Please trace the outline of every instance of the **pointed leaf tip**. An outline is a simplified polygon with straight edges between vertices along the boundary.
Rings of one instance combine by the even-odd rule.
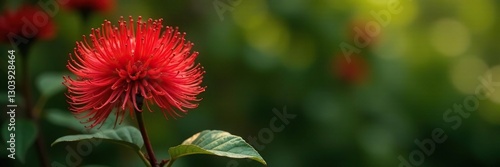
[[[192,136],[184,141],[181,145],[176,146],[169,149],[169,153],[172,160],[188,155],[195,154],[206,154],[211,155],[222,156],[232,158],[246,158],[254,160],[267,166],[266,162],[254,148],[240,137],[229,133],[224,131],[216,130],[206,130]]]

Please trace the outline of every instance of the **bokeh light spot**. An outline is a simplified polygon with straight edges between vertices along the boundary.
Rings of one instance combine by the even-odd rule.
[[[497,66],[492,67],[489,72],[490,72],[492,78],[491,80],[496,83],[497,82],[500,80],[500,65],[495,65]],[[500,104],[500,89],[495,89],[490,96],[490,100],[495,103]],[[485,77],[484,77],[485,79],[487,78]],[[500,114],[500,113],[498,114],[499,116]]]
[[[459,15],[464,19],[464,23],[473,31],[478,32],[482,32],[491,28],[494,23],[496,14],[496,5],[490,0],[475,0],[473,1],[456,1],[460,3],[459,10]],[[474,9],[473,13],[470,9]]]
[[[456,56],[462,54],[469,48],[470,44],[470,35],[467,28],[461,23],[455,20],[449,19],[443,19],[438,21],[432,26],[431,33],[431,42],[432,44],[438,52],[446,56]]]
[[[456,64],[452,65],[450,72],[451,80],[456,89],[458,89],[461,93],[468,94],[474,94],[475,90],[479,83],[478,81],[478,77],[482,76],[488,68],[486,63],[481,59],[474,56],[469,56],[460,59]]]

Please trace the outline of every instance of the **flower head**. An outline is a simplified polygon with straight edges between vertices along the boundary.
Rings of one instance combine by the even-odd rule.
[[[185,40],[185,33],[180,33],[177,28],[168,27],[164,28],[162,24],[162,19],[156,20],[149,19],[144,23],[140,16],[135,24],[131,16],[127,23],[122,16],[117,26],[112,26],[110,21],[104,21],[100,28],[93,29],[88,40],[85,35],[83,41],[78,41],[74,50],[74,55],[70,55],[67,68],[76,75],[76,80],[69,77],[64,77],[64,83],[68,88],[67,96],[71,111],[87,123],[91,122],[91,128],[102,123],[109,116],[113,109],[117,109],[115,122],[122,122],[127,110],[133,115],[134,109],[143,112],[139,105],[143,98],[147,108],[151,112],[150,104],[155,104],[161,109],[165,117],[175,117],[180,116],[176,110],[185,112],[198,106],[196,102],[201,101],[196,96],[205,90],[201,85],[204,71],[200,64],[194,64],[199,52],[190,52],[194,44]]]
[[[37,7],[28,5],[24,5],[19,8],[15,11],[9,10],[4,11],[0,16],[0,42],[8,42],[12,40],[27,39],[48,39],[53,37],[55,33],[55,27],[52,21],[47,14]]]

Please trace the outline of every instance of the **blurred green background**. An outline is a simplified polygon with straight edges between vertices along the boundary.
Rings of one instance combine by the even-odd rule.
[[[274,109],[296,115],[282,131],[260,137],[270,141],[258,141],[265,147],[258,150],[270,166],[283,167],[328,166],[397,166],[401,163],[400,156],[409,161],[414,150],[423,150],[414,142],[431,139],[434,128],[441,128],[448,139],[442,143],[434,145],[435,150],[423,159],[413,158],[423,166],[500,166],[500,91],[494,91],[486,100],[477,100],[478,109],[470,112],[469,118],[460,117],[461,125],[455,129],[451,129],[457,122],[443,118],[447,110],[453,109],[454,104],[464,104],[464,99],[474,97],[477,87],[482,85],[480,78],[489,72],[494,83],[500,82],[500,49],[498,42],[500,35],[499,1],[490,0],[456,1],[451,0],[423,1],[400,0],[401,13],[392,14],[387,26],[380,26],[380,32],[370,39],[370,46],[359,48],[359,53],[351,55],[349,64],[340,46],[342,42],[355,46],[356,27],[364,31],[366,25],[376,20],[371,13],[387,9],[388,0],[356,0],[348,1],[320,0],[267,0],[147,1],[117,0],[111,11],[91,13],[87,22],[83,22],[78,12],[62,9],[53,19],[57,26],[55,39],[38,41],[33,45],[28,61],[36,99],[41,97],[35,82],[48,73],[67,73],[66,62],[77,41],[90,33],[90,28],[97,27],[107,18],[115,25],[120,16],[164,18],[164,25],[177,26],[187,34],[186,38],[195,43],[194,50],[200,52],[197,62],[201,63],[207,71],[203,83],[207,88],[199,107],[190,111],[184,118],[166,121],[160,112],[146,113],[146,120],[153,146],[158,158],[168,158],[167,150],[193,134],[206,129],[221,129],[249,140],[249,136],[259,136],[275,116]],[[66,146],[75,144],[61,144],[50,147],[51,143],[60,136],[81,133],[59,125],[50,118],[51,112],[60,111],[69,112],[63,90],[48,99],[44,107],[41,128],[52,160],[65,164]],[[108,143],[95,147],[90,155],[83,157],[82,165],[99,164],[109,166],[143,166],[133,151]],[[180,159],[174,166],[260,166],[257,162],[199,155]],[[2,155],[2,164],[9,166],[39,166],[33,146],[28,153],[26,165],[9,161]],[[1,56],[1,103],[3,108],[6,102],[6,56]],[[2,3],[2,10],[19,6],[23,2],[12,0]],[[13,46],[2,43],[0,50],[3,55]],[[229,9],[220,14],[214,4]],[[498,83],[491,88],[500,88]],[[135,120],[128,119],[132,126]],[[2,121],[7,114],[1,114]]]

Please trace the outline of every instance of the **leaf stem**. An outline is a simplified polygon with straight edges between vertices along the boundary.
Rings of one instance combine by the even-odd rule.
[[[147,133],[143,119],[142,112],[137,110],[138,109],[134,109],[137,116],[137,120],[142,137],[149,157],[149,161],[152,167],[157,167],[157,161],[153,151],[152,146]],[[143,97],[139,95],[138,94],[136,100],[137,106],[138,108],[142,108],[143,104]]]
[[[151,165],[149,161],[145,156],[143,152],[139,150],[138,153],[140,156],[141,160],[145,163],[147,167],[151,167]]]
[[[171,167],[173,163],[175,160],[176,159],[171,159],[171,160],[167,162],[166,167]]]
[[[34,105],[33,109],[32,114],[36,121],[37,120],[41,117],[40,116],[42,111],[48,99],[46,96],[42,95],[41,95],[38,100]]]
[[[165,166],[169,161],[167,158],[166,160],[162,160],[159,165],[161,167]]]

